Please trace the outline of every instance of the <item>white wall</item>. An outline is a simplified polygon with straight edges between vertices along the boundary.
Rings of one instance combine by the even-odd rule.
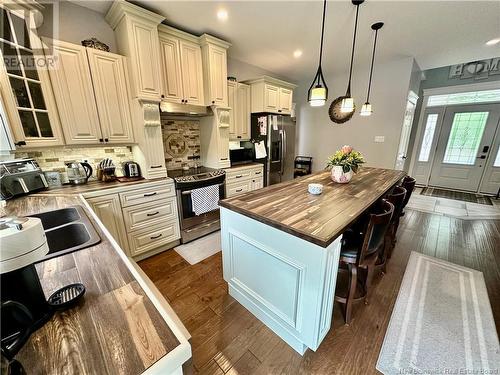
[[[339,96],[345,95],[348,74],[325,77],[329,88],[329,97],[328,104],[323,107],[310,107],[307,102],[307,91],[311,82],[302,82],[297,89],[295,99],[298,109],[298,142],[296,155],[307,155],[313,157],[313,169],[316,171],[324,168],[327,157],[345,144],[351,145],[365,156],[368,165],[385,168],[393,168],[395,162],[403,120],[413,63],[413,58],[407,58],[375,66],[370,99],[374,112],[370,117],[359,117],[359,111],[366,98],[368,71],[359,69],[354,71],[351,91],[357,106],[356,112],[351,120],[343,124],[335,124],[328,117],[328,107],[332,100]],[[385,143],[379,143],[374,142],[374,136],[385,136]],[[310,72],[312,81],[314,72]]]
[[[236,77],[237,81],[241,81],[253,79],[258,78],[264,75],[272,76],[273,77],[282,79],[289,82],[294,83],[293,81],[286,77],[281,77],[272,72],[266,70],[254,65],[249,64],[239,60],[231,58],[231,49],[229,49],[228,54],[228,76]]]

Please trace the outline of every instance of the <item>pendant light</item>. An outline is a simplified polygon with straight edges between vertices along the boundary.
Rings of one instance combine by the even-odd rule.
[[[370,116],[372,113],[372,107],[369,101],[373,71],[374,64],[374,60],[376,48],[377,38],[378,34],[378,30],[380,30],[384,24],[383,22],[377,22],[371,26],[372,30],[376,31],[375,32],[373,48],[372,55],[370,72],[369,77],[369,81],[366,101],[363,105],[361,109],[360,114],[362,116]]]
[[[355,109],[354,100],[351,95],[351,82],[353,65],[354,59],[357,28],[358,21],[359,7],[365,0],[352,0],[352,4],[356,6],[355,26],[354,31],[352,47],[350,67],[348,85],[345,97],[341,103],[341,107],[340,112],[345,113],[354,112]]]
[[[324,0],[323,8],[322,27],[320,44],[319,63],[318,69],[313,81],[308,91],[308,100],[311,106],[315,107],[322,106],[325,104],[328,97],[328,88],[325,81],[323,74],[321,65],[322,61],[323,46],[324,32],[325,20],[326,8],[327,0]]]

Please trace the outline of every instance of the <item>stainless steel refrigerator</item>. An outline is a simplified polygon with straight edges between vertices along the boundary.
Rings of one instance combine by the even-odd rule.
[[[252,114],[251,123],[251,130],[252,142],[264,142],[267,156],[262,159],[256,159],[256,161],[264,164],[264,185],[266,186],[293,179],[294,160],[295,154],[295,123],[290,116],[280,115],[265,113],[258,114]]]

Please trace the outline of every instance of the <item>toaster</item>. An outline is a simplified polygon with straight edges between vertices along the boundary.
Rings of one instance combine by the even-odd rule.
[[[141,175],[139,164],[135,162],[131,161],[128,161],[123,164],[123,172],[124,176],[129,177],[140,177]]]

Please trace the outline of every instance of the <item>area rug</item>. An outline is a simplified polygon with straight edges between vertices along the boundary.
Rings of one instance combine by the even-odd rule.
[[[483,276],[481,272],[418,253],[412,252],[406,269],[398,296],[388,327],[376,367],[382,374],[498,374],[500,363],[500,346]]]
[[[478,194],[473,193],[461,192],[443,189],[428,187],[422,188],[421,195],[436,197],[441,198],[445,198],[467,202],[482,204],[487,205],[493,205],[490,197]]]
[[[193,265],[215,254],[221,250],[221,239],[220,230],[212,233],[193,241],[186,244],[180,245],[174,248],[175,251],[190,264]]]

